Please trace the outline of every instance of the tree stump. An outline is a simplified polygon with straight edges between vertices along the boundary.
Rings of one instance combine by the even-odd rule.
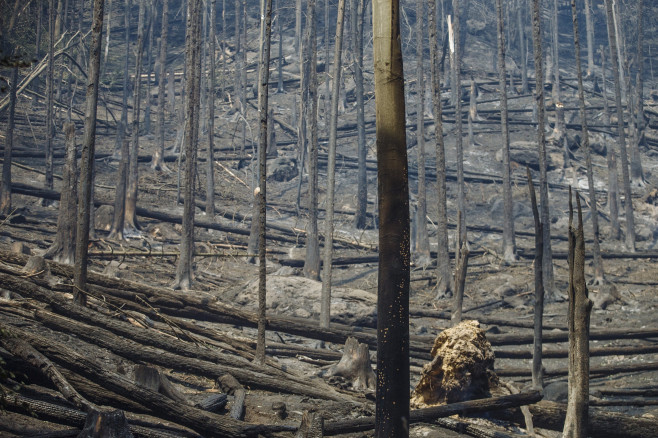
[[[331,367],[324,373],[324,377],[339,376],[346,378],[351,382],[351,387],[356,390],[364,390],[366,389],[375,390],[376,386],[376,376],[371,366],[369,352],[367,344],[360,344],[354,337],[349,337],[346,341],[342,358],[339,362]]]
[[[93,409],[87,415],[84,427],[77,438],[134,438],[130,431],[128,423],[122,410],[106,411],[101,411]]]
[[[134,370],[135,374],[135,382],[139,385],[157,392],[183,404],[190,405],[190,404],[186,397],[177,389],[176,389],[166,376],[154,367],[142,365],[137,365]]]
[[[413,393],[411,401],[412,406],[419,407],[448,403],[452,403],[487,397],[491,386],[497,384],[498,379],[493,370],[494,360],[494,354],[490,344],[477,321],[464,321],[456,326],[445,330],[438,335],[434,343],[431,353],[433,360],[424,366],[420,380]]]

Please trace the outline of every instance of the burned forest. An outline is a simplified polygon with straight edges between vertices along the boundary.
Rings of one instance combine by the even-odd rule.
[[[0,437],[378,437],[655,437],[658,429],[658,191],[658,57],[658,3],[643,0],[0,0]]]

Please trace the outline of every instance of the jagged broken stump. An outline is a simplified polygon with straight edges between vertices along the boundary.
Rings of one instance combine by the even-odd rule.
[[[413,393],[411,402],[414,407],[452,403],[487,397],[491,395],[489,389],[497,385],[498,379],[494,371],[494,355],[491,345],[477,321],[470,320],[462,322],[454,327],[445,330],[438,335],[431,351],[432,361],[424,366],[421,375],[420,380]]]

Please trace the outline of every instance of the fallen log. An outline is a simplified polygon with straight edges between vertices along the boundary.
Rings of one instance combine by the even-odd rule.
[[[86,415],[84,412],[57,404],[24,396],[17,394],[13,394],[3,399],[7,410],[28,415],[35,415],[40,419],[50,421],[54,423],[80,428],[85,424]],[[174,428],[170,426],[164,430],[161,423],[152,423],[147,426],[148,422],[136,420],[134,416],[128,415],[130,424],[130,431],[138,437],[153,438],[200,437],[182,428]],[[75,438],[80,433],[80,429],[76,431]]]
[[[231,417],[237,420],[241,420],[244,414],[244,405],[246,394],[246,392],[243,387],[233,375],[229,374],[224,374],[217,379],[217,382],[222,389],[224,391],[234,396],[234,398],[231,409],[230,414]]]
[[[600,366],[592,366],[590,369],[590,376],[602,375],[606,376],[616,374],[632,372],[653,371],[658,370],[658,362],[644,362],[642,363],[637,363],[619,364]],[[505,369],[496,370],[496,375],[503,377],[526,377],[531,375],[531,370],[520,368],[509,368]],[[555,377],[568,375],[568,368],[559,368],[552,370],[545,370],[544,375],[548,377]]]
[[[27,332],[21,329],[0,323],[0,328],[11,334],[27,341],[50,359],[58,363],[65,363],[73,370],[86,377],[91,378],[108,389],[119,393],[130,394],[131,398],[149,407],[160,416],[173,420],[198,432],[229,437],[255,437],[259,434],[268,434],[281,431],[294,431],[295,427],[285,426],[275,426],[248,424],[202,411],[198,409],[180,404],[160,394],[136,385],[123,376],[109,371],[96,361],[80,354],[63,344]]]
[[[590,348],[590,357],[599,356],[632,355],[653,354],[658,353],[658,345],[650,345],[646,346],[607,347],[602,347]],[[496,358],[515,359],[532,359],[532,352],[528,351],[495,350]],[[543,358],[564,358],[568,357],[568,350],[564,349],[557,350],[555,349],[544,349],[542,355]]]
[[[427,422],[431,422],[439,418],[448,417],[454,415],[465,415],[475,413],[507,409],[527,405],[538,402],[543,398],[539,391],[532,391],[517,394],[491,398],[474,400],[414,410],[410,411],[410,423]],[[374,417],[369,417],[351,420],[347,420],[331,422],[326,422],[324,426],[324,431],[325,435],[334,435],[371,430],[375,425],[375,421]]]
[[[120,356],[136,362],[142,361],[206,377],[213,379],[228,372],[252,388],[303,395],[320,399],[335,400],[346,400],[346,396],[341,396],[329,386],[316,382],[313,386],[295,381],[282,375],[272,376],[251,370],[238,365],[230,366],[178,355],[162,349],[152,347],[117,336],[106,330],[80,323],[70,319],[44,311],[37,311],[35,315],[36,319],[48,327],[76,335],[81,339],[109,350]]]
[[[33,348],[30,344],[23,340],[15,337],[2,336],[0,339],[0,345],[13,355],[20,358],[38,370],[57,387],[61,394],[78,408],[86,412],[97,410],[97,407],[79,394],[54,365],[51,361]]]
[[[588,414],[588,435],[609,438],[654,438],[658,429],[658,420],[650,418],[632,416],[591,407]],[[562,430],[566,414],[566,404],[557,403],[548,401],[542,401],[528,406],[531,412],[535,426],[558,431]],[[499,411],[491,414],[492,416],[509,421],[521,422],[523,417],[518,410],[512,411]]]

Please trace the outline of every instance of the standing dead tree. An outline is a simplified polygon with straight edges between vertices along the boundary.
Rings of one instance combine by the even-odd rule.
[[[11,184],[11,168],[14,131],[16,100],[18,81],[18,66],[12,67],[12,74],[10,88],[10,100],[9,113],[7,123],[7,129],[5,134],[4,155],[2,174],[2,186],[0,192],[0,214],[7,216],[11,213],[11,195],[12,191]]]
[[[409,199],[405,117],[404,80],[400,34],[398,0],[378,0],[373,3],[373,51],[375,80],[376,134],[378,169],[378,194],[380,217],[379,246],[380,251],[378,283],[377,324],[377,371],[375,433],[377,437],[408,437],[409,413],[409,307],[410,261]]]
[[[333,243],[334,219],[335,179],[335,171],[339,91],[342,65],[341,60],[342,53],[345,4],[345,0],[339,0],[335,42],[333,80],[332,84],[331,109],[330,123],[328,127],[329,131],[329,141],[327,175],[327,200],[325,224],[325,241],[323,263],[323,271],[321,297],[320,325],[328,328],[330,320],[331,302]]]
[[[184,202],[182,224],[182,235],[180,247],[180,256],[173,288],[186,290],[190,288],[193,280],[193,272],[192,268],[194,248],[194,214],[195,210],[194,191],[194,179],[196,170],[197,146],[199,127],[199,117],[201,37],[201,0],[189,0],[188,9],[185,60],[187,67],[186,93],[187,97],[185,111],[186,115],[184,151],[185,155],[184,194]]]
[[[589,395],[589,337],[590,317],[592,302],[588,297],[584,271],[585,261],[585,247],[580,199],[576,191],[577,213],[577,229],[573,224],[573,209],[571,188],[569,194],[569,285],[568,289],[569,301],[568,321],[569,333],[568,403],[563,433],[564,438],[587,438]]]
[[[92,187],[92,178],[94,162],[97,106],[99,81],[104,0],[94,0],[93,4],[89,68],[85,108],[85,127],[81,158],[81,167],[79,197],[78,201],[76,239],[74,279],[74,292],[75,300],[78,304],[85,305],[86,301],[85,288],[86,290],[90,215],[91,211]]]
[[[585,103],[581,58],[580,39],[578,21],[578,15],[575,0],[571,0],[572,19],[578,83],[578,92],[580,115],[582,130],[582,145],[585,152],[586,162],[586,168],[592,220],[593,236],[593,254],[595,274],[594,283],[601,284],[604,280],[604,274],[599,242],[600,236],[598,217],[598,209],[594,184],[592,163]]]
[[[534,326],[532,376],[532,380],[533,388],[539,390],[543,388],[542,346],[543,342],[543,331],[544,287],[542,269],[543,247],[543,240],[542,225],[539,214],[534,186],[531,174],[529,168],[526,168],[529,194],[530,197],[534,221],[535,241],[534,276],[535,295]]]
[[[75,141],[75,125],[70,122],[64,123],[64,130],[66,138],[66,161],[63,172],[57,228],[57,233],[54,242],[44,255],[46,259],[51,258],[58,262],[66,264],[73,264],[75,253],[76,219],[77,195],[77,151]]]

